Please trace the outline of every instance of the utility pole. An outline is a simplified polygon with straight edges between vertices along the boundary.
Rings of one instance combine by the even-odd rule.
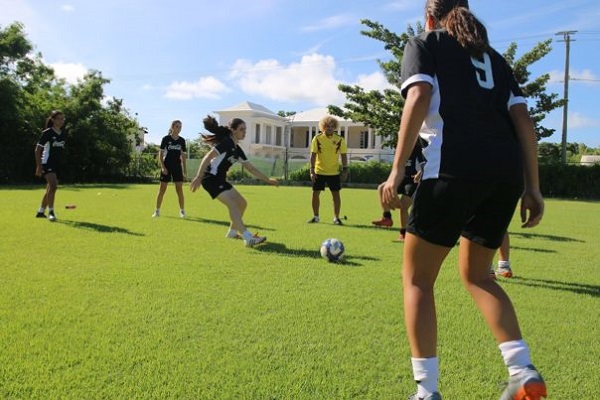
[[[562,36],[566,46],[564,85],[564,97],[562,129],[561,152],[561,161],[563,165],[566,165],[567,130],[568,110],[568,98],[569,76],[569,63],[570,45],[570,41],[573,40],[570,35],[574,34],[578,31],[563,31],[555,33]]]

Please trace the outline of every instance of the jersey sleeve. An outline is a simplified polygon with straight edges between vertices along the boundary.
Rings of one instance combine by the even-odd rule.
[[[347,154],[348,152],[347,144],[345,139],[343,138],[345,137],[341,137],[340,146],[340,154]]]
[[[310,148],[310,152],[312,153],[318,153],[318,144],[317,142],[318,140],[316,135],[315,138],[314,136],[311,142]]]
[[[51,132],[48,130],[47,130],[43,132],[39,140],[38,141],[37,145],[42,147],[51,140]]]
[[[420,82],[426,82],[433,85],[435,72],[435,64],[432,53],[427,47],[426,41],[421,36],[410,38],[405,47],[402,63],[401,74],[402,83],[401,88],[401,94],[405,99],[409,88],[413,84]]]
[[[167,146],[168,136],[167,136],[163,137],[163,138],[161,142],[160,148],[161,150],[165,150]]]
[[[526,99],[520,87],[515,78],[511,67],[505,62],[505,66],[507,73],[509,88],[509,97],[507,107],[509,110],[513,105],[520,104],[527,104]]]
[[[187,152],[186,141],[186,140],[182,138],[182,148],[181,146],[182,150],[180,151],[184,152]]]
[[[237,146],[237,151],[239,156],[239,160],[242,164],[248,161],[247,157],[244,152],[240,146]]]

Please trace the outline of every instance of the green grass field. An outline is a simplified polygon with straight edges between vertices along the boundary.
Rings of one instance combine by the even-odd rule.
[[[40,187],[0,188],[1,230],[0,261],[0,399],[79,399],[150,398],[217,399],[404,399],[414,391],[407,341],[404,331],[400,277],[402,244],[393,242],[398,231],[372,228],[370,221],[380,215],[374,190],[344,189],[342,195],[346,226],[333,226],[330,193],[322,194],[322,224],[305,224],[311,216],[309,187],[238,186],[250,204],[245,217],[252,230],[268,236],[268,244],[246,249],[241,241],[224,239],[228,218],[225,208],[203,192],[186,194],[188,219],[180,220],[174,189],[169,186],[159,219],[151,219],[158,185],[111,185],[61,186],[57,194],[57,223],[33,218],[44,190]],[[512,260],[515,278],[500,281],[514,301],[534,362],[546,378],[551,399],[591,399],[600,396],[600,271],[600,202],[548,200],[545,221],[533,230],[522,230],[516,218],[511,226]],[[436,287],[440,334],[441,391],[446,399],[494,399],[500,396],[506,373],[497,346],[458,279],[455,248],[444,266]],[[341,238],[347,248],[345,264],[329,264],[318,255],[319,244],[327,237]],[[63,206],[73,203],[78,208],[67,211]]]

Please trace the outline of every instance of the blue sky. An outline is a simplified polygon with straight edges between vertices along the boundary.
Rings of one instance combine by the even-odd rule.
[[[201,129],[203,116],[247,101],[258,103],[276,112],[280,110],[299,112],[332,104],[343,105],[344,97],[337,89],[337,83],[358,84],[368,89],[379,89],[387,86],[375,60],[390,57],[379,42],[361,35],[360,18],[371,19],[398,33],[405,31],[407,24],[422,21],[424,1],[412,0],[335,1],[331,0],[194,0],[149,1],[145,0],[104,0],[100,2],[85,0],[0,0],[0,25],[4,27],[15,20],[24,23],[29,38],[59,75],[74,82],[89,69],[99,70],[112,82],[105,87],[106,95],[124,99],[126,106],[150,132],[146,140],[158,144],[174,118],[183,121],[183,137],[194,140]],[[517,43],[519,56],[542,40],[554,38],[552,52],[532,67],[533,77],[549,72],[553,78],[548,90],[562,96],[565,59],[565,44],[556,32],[577,29],[571,44],[569,97],[568,140],[600,148],[600,2],[593,0],[552,1],[548,0],[506,1],[471,0],[471,9],[487,26],[491,44],[502,53],[512,41]],[[557,131],[548,141],[561,142],[562,110],[556,110],[545,119],[544,125]]]

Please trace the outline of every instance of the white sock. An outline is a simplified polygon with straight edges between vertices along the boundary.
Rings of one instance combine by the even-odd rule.
[[[45,209],[46,210],[44,207],[40,207],[38,211],[38,213],[45,213]]]
[[[521,339],[502,343],[499,346],[504,362],[508,369],[510,377],[511,376],[515,375],[527,367],[532,364],[529,349],[525,341]]]
[[[227,233],[226,236],[227,237],[235,237],[237,235],[237,231],[235,229],[229,228]]]
[[[54,208],[50,208],[48,209],[50,213],[54,212]]]
[[[510,268],[510,261],[508,260],[499,260],[498,263],[498,267],[501,268]]]
[[[185,211],[182,207],[180,210],[181,213],[185,213]]]
[[[246,240],[253,238],[255,236],[252,233],[247,230],[242,234],[242,235],[245,241]]]
[[[433,357],[431,358],[411,358],[414,378],[417,383],[417,397],[425,397],[431,393],[438,391],[439,366],[438,357]]]

